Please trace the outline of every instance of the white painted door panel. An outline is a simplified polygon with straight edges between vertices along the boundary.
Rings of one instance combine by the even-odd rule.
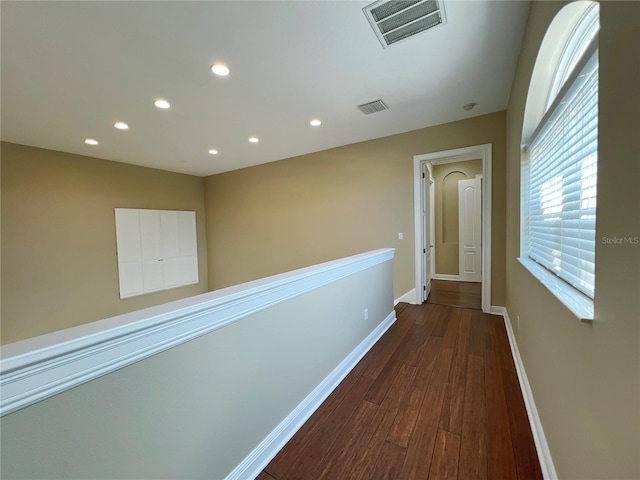
[[[163,269],[164,287],[169,288],[181,285],[181,278],[180,267],[181,261],[180,257],[168,257],[163,259]]]
[[[179,255],[178,232],[178,219],[177,212],[171,211],[161,211],[160,214],[161,236],[162,248],[162,258],[172,257],[176,257]]]
[[[137,295],[143,293],[142,266],[140,262],[141,254],[140,231],[140,221],[139,212],[135,210],[123,209],[116,209],[117,248],[118,269],[120,273],[119,278],[119,287],[122,297]]]
[[[116,209],[117,250],[118,258],[118,262],[139,262],[141,254],[140,235],[140,225],[139,212],[136,210],[122,209]]]
[[[180,258],[180,270],[181,282],[184,284],[196,283],[198,280],[198,265],[196,256],[184,256]]]
[[[153,210],[139,210],[140,214],[140,232],[142,259],[145,260],[156,260],[161,258],[160,227],[160,219],[157,211]]]
[[[481,262],[481,178],[475,178],[474,179],[460,180],[458,184],[459,216],[459,276],[461,281],[477,282],[481,282],[482,267]]]
[[[178,219],[178,229],[179,237],[178,241],[179,245],[179,256],[193,256],[197,255],[196,223],[195,212],[189,211],[177,211]]]
[[[163,277],[163,270],[162,261],[159,259],[146,259],[142,261],[142,269],[144,293],[146,293],[163,289],[164,282]]]
[[[143,285],[142,264],[138,261],[131,261],[127,262],[119,262],[118,266],[119,272],[119,285],[121,298],[123,298],[141,294],[143,293]]]

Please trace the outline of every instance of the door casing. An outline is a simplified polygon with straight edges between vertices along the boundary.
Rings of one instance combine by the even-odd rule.
[[[421,205],[421,226],[423,230],[421,237],[423,242],[421,246],[423,257],[423,264],[426,266],[422,270],[423,301],[427,299],[430,293],[434,269],[433,267],[434,261],[433,250],[434,240],[434,208],[433,204],[434,200],[434,181],[427,166],[423,162],[422,167],[422,177],[423,181],[420,205]]]
[[[423,214],[421,203],[424,197],[425,185],[422,174],[425,163],[441,164],[471,160],[481,158],[483,168],[482,212],[482,311],[489,314],[491,310],[491,234],[492,150],[492,144],[485,144],[475,146],[417,155],[413,156],[414,164],[414,195],[415,251],[414,255],[415,277],[415,304],[421,304],[425,299],[425,286],[423,282],[425,265],[423,252],[424,238]]]

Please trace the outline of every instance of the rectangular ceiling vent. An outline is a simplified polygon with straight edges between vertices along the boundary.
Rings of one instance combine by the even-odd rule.
[[[389,108],[384,102],[384,101],[380,99],[375,101],[363,104],[357,106],[358,109],[365,114],[369,114],[379,112],[385,110]]]
[[[382,46],[386,48],[411,37],[424,32],[445,23],[445,18],[442,0],[380,0],[362,9],[365,14]]]

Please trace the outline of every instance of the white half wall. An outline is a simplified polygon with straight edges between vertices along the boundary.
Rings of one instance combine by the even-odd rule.
[[[173,478],[239,478],[253,473],[269,460],[393,321],[393,250],[388,250],[389,255],[371,252],[379,260],[338,279],[315,288],[308,286],[314,271],[304,269],[297,279],[306,286],[298,294],[274,304],[264,295],[267,308],[244,312],[244,316],[224,322],[216,329],[37,402],[15,410],[2,417],[1,478],[108,478],[112,479]],[[230,293],[242,305],[242,287]],[[18,365],[17,357],[4,358],[3,363]],[[360,265],[367,254],[350,259]],[[246,287],[255,293],[256,283]],[[156,335],[159,325],[155,325],[151,331]],[[349,258],[336,265],[349,264]]]

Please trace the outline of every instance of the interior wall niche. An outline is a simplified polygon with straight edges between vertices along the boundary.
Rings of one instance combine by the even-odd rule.
[[[444,176],[442,187],[442,209],[443,213],[442,220],[442,242],[448,244],[458,244],[459,234],[458,207],[458,181],[469,178],[462,172],[458,171],[454,171]]]

